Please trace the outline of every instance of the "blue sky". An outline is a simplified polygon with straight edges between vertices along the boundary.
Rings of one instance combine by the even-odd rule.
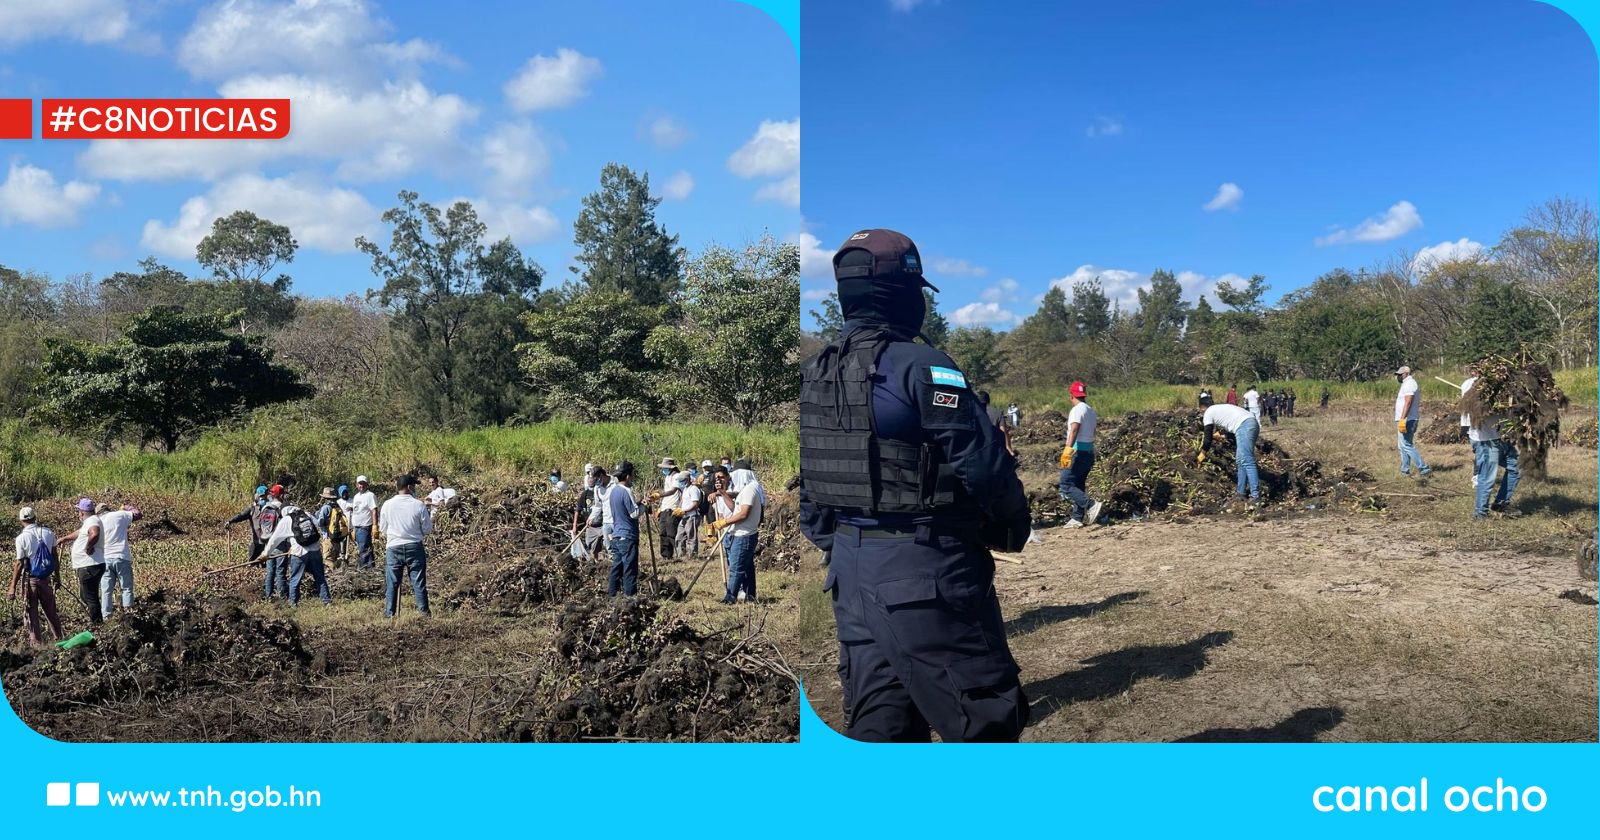
[[[0,141],[0,264],[55,277],[129,270],[146,254],[198,275],[192,249],[217,216],[247,208],[291,227],[302,247],[289,271],[300,294],[341,295],[371,288],[370,260],[352,247],[358,233],[387,243],[379,217],[405,188],[436,204],[471,199],[497,238],[507,234],[547,270],[547,285],[565,281],[573,253],[571,225],[609,160],[650,172],[653,192],[665,198],[657,217],[693,251],[713,241],[735,246],[767,232],[790,240],[799,235],[799,63],[791,41],[765,13],[732,0],[653,2],[477,2],[464,6],[394,0],[164,0],[75,0],[69,3],[0,4],[0,97],[88,97],[275,96],[293,99],[293,130],[284,142]]]
[[[1191,301],[1229,275],[1265,274],[1272,300],[1333,268],[1449,254],[1491,245],[1533,205],[1559,195],[1591,198],[1596,184],[1596,58],[1583,30],[1558,9],[1528,0],[1452,2],[1073,2],[996,5],[962,0],[807,0],[804,10],[803,110],[806,115],[804,310],[832,288],[827,258],[848,233],[867,226],[898,228],[917,241],[946,315],[957,322],[1007,328],[1030,313],[1051,283],[1098,275],[1125,307],[1154,268],[1177,271]]]

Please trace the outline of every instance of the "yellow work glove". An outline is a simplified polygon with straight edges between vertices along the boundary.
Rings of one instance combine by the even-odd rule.
[[[1069,469],[1072,463],[1074,451],[1071,447],[1065,447],[1062,452],[1059,459],[1059,467],[1063,469]]]
[[[1397,423],[1397,431],[1400,435],[1404,435],[1406,431],[1406,420],[1398,420]]]
[[[1206,459],[1206,454],[1203,450],[1197,453],[1196,464],[1203,464]]]
[[[727,525],[726,521],[722,519],[717,519],[709,526],[713,534],[719,532]]]

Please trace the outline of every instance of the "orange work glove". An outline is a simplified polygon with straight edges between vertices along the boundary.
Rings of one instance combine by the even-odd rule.
[[[1072,463],[1074,454],[1074,450],[1070,447],[1065,447],[1062,452],[1059,459],[1059,467],[1062,469],[1069,469]]]
[[[1404,435],[1406,432],[1406,420],[1398,420],[1397,423],[1397,431],[1400,435]]]

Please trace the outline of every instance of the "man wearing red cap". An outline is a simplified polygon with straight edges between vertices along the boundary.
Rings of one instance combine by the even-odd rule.
[[[1068,417],[1068,430],[1066,444],[1060,457],[1059,491],[1063,500],[1071,500],[1074,510],[1067,527],[1081,527],[1086,523],[1093,524],[1099,519],[1102,503],[1091,500],[1085,490],[1086,478],[1095,462],[1094,439],[1098,420],[1096,411],[1086,402],[1086,385],[1081,381],[1074,381],[1069,388],[1072,404]]]
[[[286,552],[265,555],[264,599],[271,601],[275,596],[289,597],[289,558]],[[283,496],[286,489],[280,484],[274,484],[269,487],[267,500],[258,519],[261,528],[267,531],[262,537],[263,555],[268,547],[267,542],[278,528],[283,512]]]

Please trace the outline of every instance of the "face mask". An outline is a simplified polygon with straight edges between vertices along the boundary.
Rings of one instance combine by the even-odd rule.
[[[677,482],[677,486],[680,488],[686,488],[689,484],[688,479],[682,479]]]

